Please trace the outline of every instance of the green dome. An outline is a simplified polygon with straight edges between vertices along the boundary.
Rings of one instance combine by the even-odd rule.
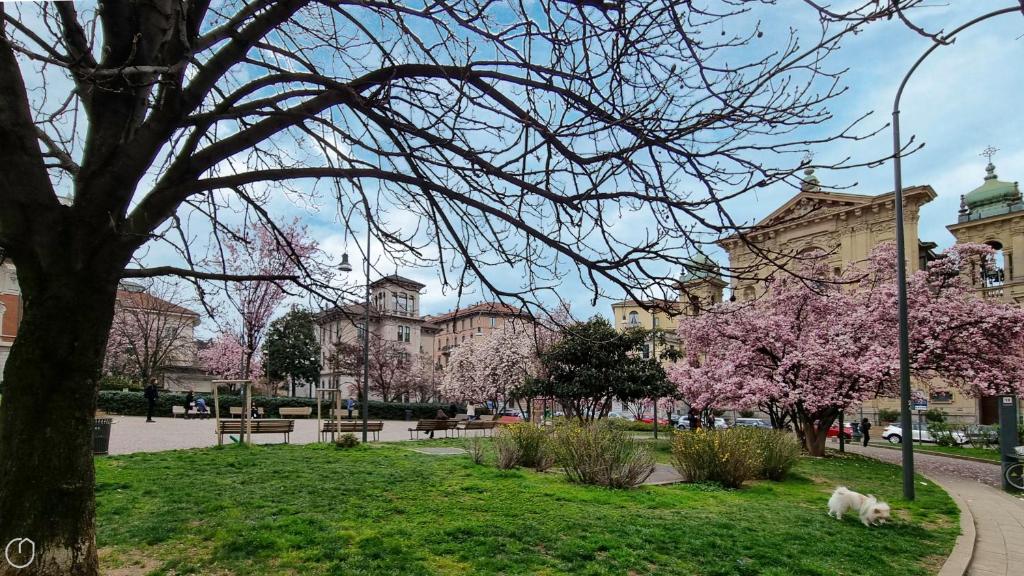
[[[720,278],[720,269],[717,263],[709,257],[703,254],[698,254],[697,256],[687,259],[687,263],[684,267],[684,271],[680,279],[684,282],[707,279],[713,277]]]
[[[1020,202],[1021,194],[1017,183],[1000,181],[995,173],[995,167],[990,162],[986,167],[986,176],[982,185],[964,196],[963,201],[967,209],[972,213],[992,211],[993,208],[1001,209]]]

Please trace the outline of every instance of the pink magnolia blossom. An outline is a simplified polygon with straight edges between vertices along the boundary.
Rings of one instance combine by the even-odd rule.
[[[506,400],[513,388],[523,383],[526,377],[537,375],[541,368],[536,349],[537,341],[531,332],[525,330],[513,331],[494,332],[486,337],[473,338],[459,345],[451,354],[439,391],[442,396],[453,400],[483,403],[489,399],[497,404]]]
[[[699,409],[729,406],[743,408],[760,407],[779,423],[790,417],[812,454],[823,451],[825,432],[842,410],[847,410],[871,398],[898,395],[898,368],[896,288],[893,276],[895,250],[889,245],[880,247],[863,266],[849,268],[840,278],[832,278],[823,262],[808,262],[798,277],[786,275],[773,281],[765,297],[753,302],[726,303],[700,316],[680,319],[678,333],[686,353],[685,361],[670,369],[670,378],[679,388],[681,395]],[[970,266],[978,266],[992,251],[973,244],[948,250],[944,258],[908,278],[908,293],[912,375],[925,380],[939,378],[971,395],[1019,393],[1024,376],[1024,312],[1020,308],[977,298],[971,288]]]
[[[258,352],[250,354],[249,352],[236,336],[230,333],[222,332],[205,348],[199,351],[198,356],[199,362],[203,369],[219,378],[230,380],[247,379],[257,380],[263,377],[263,370],[261,357]],[[246,371],[246,361],[250,363]]]

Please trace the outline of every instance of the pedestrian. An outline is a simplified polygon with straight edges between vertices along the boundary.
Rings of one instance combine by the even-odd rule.
[[[156,386],[155,379],[151,379],[144,391],[144,396],[147,401],[147,417],[146,422],[154,422],[153,418],[157,397],[158,399],[158,392]]]
[[[870,429],[872,426],[868,418],[864,417],[866,418],[862,418],[860,426],[861,430],[863,447],[867,447],[870,438],[869,433]]]
[[[191,389],[186,392],[184,409],[185,411],[184,418],[187,419],[190,417],[190,412],[193,406],[194,402],[194,394]]]
[[[689,426],[690,430],[694,430],[700,427],[700,421],[698,416],[698,412],[695,408],[691,408],[687,415],[687,419]]]
[[[449,416],[444,410],[439,408],[436,413],[435,418],[437,420],[448,420]],[[432,429],[429,433],[429,438],[434,439],[434,432]]]
[[[347,412],[347,418],[351,420],[353,416],[354,401],[352,397],[349,397],[346,402]]]

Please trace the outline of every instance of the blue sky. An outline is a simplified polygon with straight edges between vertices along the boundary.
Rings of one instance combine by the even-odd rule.
[[[939,197],[923,209],[919,236],[947,247],[954,240],[944,227],[956,220],[959,196],[981,184],[985,161],[979,154],[988,145],[1001,149],[994,159],[1003,180],[1024,180],[1024,115],[1019,104],[1024,87],[1024,15],[1010,13],[962,34],[953,45],[940,48],[918,71],[905,94],[902,107],[904,140],[913,136],[926,147],[904,161],[904,185],[931,184]],[[850,68],[842,81],[850,90],[831,105],[837,126],[870,111],[875,111],[863,128],[881,128],[888,120],[897,84],[913,61],[929,46],[929,41],[895,22],[876,24],[849,39],[831,61],[831,68]],[[318,206],[296,205],[295,198],[275,194],[267,208],[278,215],[300,215],[322,247],[337,260],[346,249],[356,270],[346,278],[350,283],[362,283],[362,260],[353,241],[339,222],[334,204],[325,200]],[[1009,1],[971,1],[931,6],[915,12],[915,21],[930,30],[951,29],[981,13],[1013,3]],[[421,307],[423,313],[440,313],[460,303],[458,294],[442,290],[438,272],[430,268],[397,267],[386,260],[375,260],[376,273],[400,273],[427,284]],[[892,190],[891,163],[880,167],[816,174],[825,185],[850,186],[850,193],[879,194]],[[887,128],[875,137],[857,143],[843,142],[814,149],[817,161],[830,164],[847,156],[859,161],[885,156],[891,149],[891,134]],[[729,204],[731,214],[740,221],[753,222],[771,212],[794,194],[793,188],[780,186]],[[589,293],[570,278],[558,290],[559,296],[571,302],[575,315],[610,314],[610,302],[623,296],[609,287],[605,299],[592,306]],[[787,7],[790,0],[768,10],[761,26],[767,34],[816,25]],[[642,234],[647,223],[638,215],[615,226],[623,239]],[[415,226],[415,216],[407,211],[391,210],[388,224],[397,228]],[[507,289],[524,285],[524,271],[506,271],[497,275]],[[488,298],[477,286],[466,286],[460,301],[462,306]],[[146,259],[153,263],[169,256],[155,248]],[[365,230],[355,229],[348,233],[363,238]],[[724,253],[711,254],[725,264]],[[332,193],[320,183],[328,200]],[[373,245],[373,251],[380,255],[380,245]]]

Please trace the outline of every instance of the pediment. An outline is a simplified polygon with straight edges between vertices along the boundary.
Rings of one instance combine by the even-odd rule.
[[[756,224],[754,229],[762,229],[800,222],[809,219],[814,219],[853,208],[865,206],[871,204],[871,197],[849,194],[840,194],[803,191],[798,194]]]

